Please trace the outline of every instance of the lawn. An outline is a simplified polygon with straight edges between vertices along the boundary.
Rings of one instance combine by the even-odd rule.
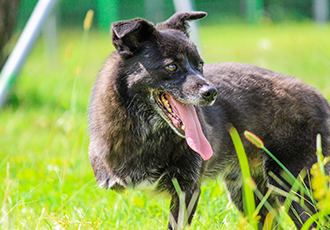
[[[166,229],[168,219],[169,201],[165,198],[152,199],[138,192],[131,191],[121,194],[101,189],[96,185],[92,169],[89,163],[88,152],[87,110],[90,91],[100,68],[113,49],[110,35],[92,29],[87,38],[82,29],[59,29],[58,53],[51,55],[45,51],[42,39],[38,41],[22,70],[13,88],[10,103],[0,111],[0,229]],[[306,22],[298,24],[294,23],[258,25],[227,25],[211,26],[204,25],[200,28],[201,54],[206,63],[231,61],[249,63],[301,78],[305,82],[318,89],[329,101],[330,97],[330,25],[318,26],[312,23]],[[220,182],[210,182],[203,184],[200,202],[191,229],[235,229],[246,225],[238,212],[228,200],[224,187]],[[289,229],[295,229],[290,222],[284,218]]]

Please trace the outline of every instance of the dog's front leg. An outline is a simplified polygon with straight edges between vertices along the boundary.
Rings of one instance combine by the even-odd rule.
[[[168,227],[168,229],[173,230],[179,230],[183,229],[186,224],[190,225],[194,215],[198,202],[198,201],[200,194],[200,186],[189,191],[184,191],[183,190],[181,194],[177,194],[172,195],[171,201],[170,212],[170,219]]]

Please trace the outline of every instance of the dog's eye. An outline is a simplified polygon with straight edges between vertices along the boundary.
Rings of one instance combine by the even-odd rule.
[[[178,69],[176,65],[174,64],[170,64],[166,66],[165,65],[166,70],[168,70],[170,72],[176,72]]]
[[[204,63],[203,62],[199,62],[198,65],[198,70],[200,70],[200,72],[203,68]]]

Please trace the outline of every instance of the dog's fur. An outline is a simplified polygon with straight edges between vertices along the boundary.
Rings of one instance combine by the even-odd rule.
[[[210,64],[201,69],[202,61],[193,43],[189,40],[187,30],[187,21],[202,18],[207,14],[203,12],[185,12],[175,14],[165,22],[156,26],[142,19],[112,23],[112,39],[116,49],[107,60],[98,77],[91,96],[89,116],[90,140],[89,155],[97,182],[103,187],[119,191],[129,187],[138,188],[144,185],[152,185],[157,193],[166,192],[171,195],[171,212],[175,220],[178,218],[179,199],[172,182],[173,177],[177,179],[188,203],[195,192],[199,193],[202,180],[222,176],[225,182],[231,199],[238,209],[243,211],[241,171],[233,144],[227,129],[229,124],[237,128],[245,147],[250,166],[252,176],[262,194],[266,194],[268,183],[287,191],[289,187],[277,182],[270,173],[284,181],[281,173],[282,169],[270,156],[247,141],[242,134],[247,130],[259,136],[267,147],[293,175],[297,176],[304,169],[309,169],[316,161],[316,135],[321,134],[324,155],[329,156],[330,130],[330,109],[327,102],[318,91],[295,78],[251,65],[234,63]],[[213,155],[210,159],[198,149],[194,151],[187,143],[184,133],[172,123],[157,100],[163,92],[168,100],[172,96],[178,103],[194,105],[203,131],[213,150]],[[307,211],[294,201],[290,213],[298,229],[309,217]],[[274,208],[286,198],[272,194],[268,201]],[[259,213],[262,223],[268,211],[264,206]],[[317,212],[314,207],[309,206],[311,213]],[[169,223],[169,229],[176,225]],[[189,217],[189,224],[192,219],[193,213]],[[329,172],[328,164],[325,171]],[[261,201],[256,198],[257,204]]]

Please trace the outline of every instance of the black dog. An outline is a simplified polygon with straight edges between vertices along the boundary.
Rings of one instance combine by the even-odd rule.
[[[268,155],[248,142],[242,135],[246,129],[261,138],[266,146],[284,165],[294,176],[298,176],[302,169],[309,169],[316,161],[316,135],[322,134],[323,155],[329,155],[330,131],[330,109],[326,100],[313,88],[292,77],[250,65],[234,63],[212,64],[205,66],[194,44],[189,40],[187,32],[187,21],[206,17],[206,12],[181,12],[174,15],[166,21],[156,26],[142,19],[112,23],[112,40],[116,49],[107,60],[98,77],[92,93],[89,113],[90,127],[90,140],[89,155],[97,182],[103,187],[119,191],[129,187],[138,188],[147,185],[153,186],[156,193],[166,192],[171,195],[171,213],[176,221],[179,214],[179,198],[171,180],[175,177],[186,196],[186,205],[188,205],[194,193],[199,193],[202,179],[222,176],[232,200],[239,210],[243,210],[241,171],[233,144],[227,129],[229,123],[237,129],[242,138],[250,165],[252,176],[262,194],[266,193],[270,184],[288,192],[288,184],[282,177],[282,168]],[[290,214],[298,228],[310,217],[299,203],[293,202]],[[274,207],[286,198],[272,194],[267,201]],[[263,222],[268,211],[264,206],[259,213]],[[312,214],[317,211],[311,204],[309,210]],[[190,223],[197,203],[187,221]],[[171,221],[168,228],[176,228]],[[284,181],[281,184],[277,178]],[[256,198],[257,204],[261,201]]]

